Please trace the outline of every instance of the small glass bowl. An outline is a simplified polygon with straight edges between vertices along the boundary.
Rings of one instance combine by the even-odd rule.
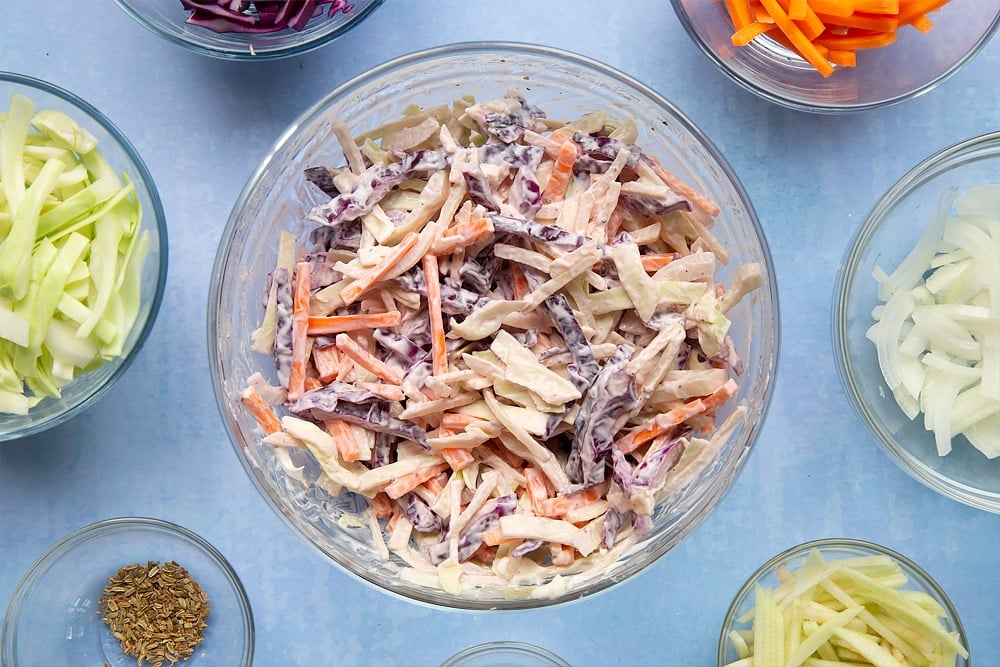
[[[771,399],[777,365],[779,340],[777,291],[769,251],[751,202],[726,160],[705,135],[669,101],[637,81],[598,62],[560,50],[525,44],[481,42],[449,45],[407,55],[381,65],[340,86],[304,112],[284,131],[249,179],[232,210],[217,251],[210,288],[206,332],[217,403],[235,453],[255,487],[288,525],[332,562],[380,589],[417,602],[458,609],[480,610],[537,608],[577,600],[604,590],[644,570],[677,545],[708,516],[728,490],[751,453]],[[716,279],[728,282],[742,263],[757,262],[763,271],[763,285],[730,312],[730,334],[744,365],[738,393],[718,417],[720,424],[738,404],[746,408],[745,416],[707,466],[653,513],[653,528],[608,566],[564,575],[561,590],[538,596],[528,584],[454,593],[400,576],[406,564],[395,556],[383,561],[367,527],[357,528],[357,517],[367,504],[349,492],[334,496],[287,476],[268,445],[261,443],[262,432],[239,398],[250,376],[259,372],[276,384],[273,363],[252,351],[250,341],[261,314],[261,295],[276,258],[279,235],[285,230],[305,240],[314,226],[304,216],[321,199],[302,183],[302,169],[319,164],[337,164],[344,157],[331,129],[333,120],[344,120],[352,133],[360,133],[396,119],[411,103],[430,108],[468,94],[482,101],[502,96],[512,89],[522,89],[527,99],[553,118],[575,118],[594,111],[604,111],[616,119],[633,119],[640,135],[636,143],[661,158],[668,169],[718,203],[722,210],[713,229],[731,257]],[[315,461],[304,460],[305,474],[315,479]]]
[[[180,0],[114,0],[126,13],[141,25],[155,34],[196,53],[221,59],[236,60],[272,60],[304,54],[319,48],[336,39],[360,23],[382,4],[383,0],[352,0],[346,11],[338,11],[332,16],[323,13],[310,19],[301,31],[289,29],[271,33],[216,32],[208,28],[186,22],[191,13],[182,6]]]
[[[1000,132],[992,132],[965,140],[937,152],[916,165],[893,185],[873,208],[850,242],[837,277],[833,307],[833,336],[838,373],[853,406],[869,430],[899,466],[917,480],[948,497],[981,509],[1000,513],[1000,458],[987,459],[961,436],[955,437],[952,451],[944,456],[938,456],[933,434],[924,428],[922,415],[910,421],[896,402],[881,373],[875,345],[866,338],[866,331],[873,324],[872,311],[880,302],[872,272],[876,265],[891,272],[913,248],[933,214],[942,191],[949,187],[961,188],[988,183],[1000,183]]]
[[[155,322],[163,296],[167,277],[168,252],[166,220],[159,195],[151,175],[134,147],[116,126],[100,111],[71,92],[44,81],[14,73],[0,72],[0,109],[6,111],[13,94],[20,93],[34,100],[37,110],[54,109],[64,112],[98,140],[98,149],[118,174],[126,174],[132,183],[143,214],[140,228],[149,232],[150,245],[141,276],[140,309],[120,355],[88,373],[80,375],[61,390],[61,399],[46,398],[30,409],[27,415],[0,414],[0,442],[37,433],[65,421],[99,400],[126,371],[146,340]]]
[[[211,607],[203,640],[184,664],[196,667],[215,665],[251,666],[254,650],[254,623],[250,605],[240,579],[221,553],[202,538],[181,526],[153,518],[112,518],[83,527],[58,541],[23,576],[9,604],[0,637],[0,664],[12,667],[47,667],[62,665],[106,664],[110,667],[134,666],[136,658],[125,655],[100,615],[98,602],[109,577],[113,577],[121,567],[134,563],[177,561],[205,591]]]
[[[440,667],[570,667],[569,663],[546,649],[526,643],[502,641],[484,643],[466,648],[445,660]]]
[[[737,620],[751,610],[754,604],[754,594],[756,583],[774,589],[778,584],[777,571],[781,566],[793,570],[797,569],[812,550],[817,549],[827,561],[846,558],[870,556],[888,556],[897,562],[908,580],[905,589],[921,591],[929,595],[945,609],[946,615],[942,621],[947,632],[957,631],[962,645],[968,648],[967,637],[956,609],[942,588],[925,570],[908,558],[887,547],[871,542],[848,538],[829,538],[802,543],[774,556],[753,573],[736,595],[723,620],[719,640],[717,658],[718,667],[724,667],[738,658],[729,636],[730,630],[749,627]],[[972,662],[959,656],[955,667],[968,667]]]
[[[899,28],[896,42],[884,47],[858,51],[856,67],[837,67],[831,76],[825,78],[802,58],[766,35],[759,36],[746,46],[733,46],[731,39],[734,29],[724,2],[711,2],[704,0],[671,0],[675,12],[688,34],[702,52],[727,76],[737,84],[762,98],[788,108],[817,113],[848,113],[883,107],[910,99],[927,92],[954,74],[983,48],[1000,26],[1000,6],[993,0],[970,0],[950,3],[930,15],[934,27],[925,35],[909,25]]]

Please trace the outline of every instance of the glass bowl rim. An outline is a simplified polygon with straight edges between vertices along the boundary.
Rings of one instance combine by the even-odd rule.
[[[39,433],[62,423],[84,411],[103,397],[127,370],[143,347],[156,323],[166,288],[169,259],[168,235],[165,212],[155,181],[141,156],[133,144],[109,117],[78,95],[60,86],[36,77],[8,71],[0,70],[0,83],[11,83],[17,86],[38,90],[67,102],[103,128],[122,149],[144,186],[153,210],[144,213],[144,218],[152,217],[155,223],[148,227],[156,230],[158,251],[155,286],[149,304],[149,312],[132,348],[118,358],[105,362],[118,365],[101,385],[96,386],[76,404],[53,415],[42,421],[34,421],[18,429],[10,431],[0,430],[0,442],[22,438]],[[78,380],[84,380],[87,376],[83,375]]]
[[[452,654],[441,663],[440,667],[459,667],[462,663],[461,661],[481,656],[487,656],[498,650],[513,651],[521,655],[528,655],[541,658],[549,662],[554,667],[570,667],[569,663],[564,659],[550,650],[540,646],[523,641],[501,640],[487,641],[466,647]]]
[[[972,507],[994,513],[1000,513],[1000,490],[991,492],[958,482],[923,463],[889,432],[868,403],[857,378],[855,366],[851,359],[851,338],[848,331],[848,307],[853,286],[860,261],[874,235],[895,206],[920,188],[926,180],[939,176],[960,162],[963,157],[985,146],[992,148],[992,157],[1000,157],[1000,129],[962,139],[936,151],[921,160],[902,175],[876,202],[850,240],[839,265],[834,288],[832,327],[832,338],[836,370],[853,410],[876,440],[896,464],[914,479],[944,496]]]
[[[152,33],[172,43],[198,54],[222,60],[239,61],[263,61],[276,60],[306,54],[322,47],[345,34],[361,23],[386,0],[372,0],[343,24],[332,30],[317,33],[304,38],[301,33],[291,32],[286,36],[290,38],[280,45],[258,51],[251,51],[249,44],[207,46],[199,40],[190,39],[165,29],[156,21],[151,20],[135,8],[134,3],[129,0],[115,0],[116,4],[135,22]],[[214,33],[218,36],[225,33]]]
[[[228,560],[215,546],[193,531],[170,521],[153,517],[130,516],[103,519],[81,527],[63,536],[44,551],[22,575],[9,602],[0,632],[0,651],[6,659],[8,633],[13,632],[15,621],[20,619],[31,594],[54,562],[91,537],[96,537],[128,529],[153,530],[167,534],[176,539],[187,542],[203,552],[216,564],[234,592],[241,612],[242,624],[245,635],[245,655],[248,665],[252,664],[255,646],[255,623],[251,604],[240,578]]]
[[[939,582],[920,565],[910,558],[887,546],[871,541],[857,538],[841,537],[828,537],[806,541],[785,549],[770,558],[749,575],[734,597],[727,610],[720,628],[717,655],[717,662],[720,667],[726,664],[724,657],[727,649],[727,634],[735,619],[739,605],[752,591],[755,584],[779,565],[801,555],[806,555],[813,549],[842,549],[862,551],[872,555],[885,555],[895,560],[909,576],[911,572],[921,579],[917,582],[920,590],[924,590],[936,598],[946,611],[948,619],[954,624],[963,644],[968,648],[968,637],[956,608],[948,595]],[[913,577],[907,576],[909,581],[913,581]]]
[[[694,27],[681,0],[671,0],[671,4],[684,30],[702,53],[729,79],[743,89],[765,100],[782,107],[797,111],[817,114],[834,115],[851,114],[893,106],[921,96],[931,91],[954,75],[983,50],[1000,28],[1000,11],[996,12],[990,25],[973,47],[947,69],[913,89],[865,103],[825,103],[800,97],[779,94],[745,76],[728,65],[702,37]]]
[[[430,608],[477,613],[492,613],[564,606],[609,590],[645,572],[661,557],[690,535],[707,517],[729,490],[744,467],[759,436],[775,392],[781,345],[780,308],[775,269],[767,240],[749,195],[727,159],[707,135],[678,107],[654,89],[616,68],[578,53],[560,48],[516,41],[486,40],[455,42],[419,50],[392,58],[342,83],[310,105],[281,132],[249,176],[233,206],[220,238],[212,268],[212,278],[207,301],[206,333],[215,402],[231,445],[254,487],[268,505],[296,535],[329,562],[348,574],[379,591],[405,601]],[[287,509],[274,501],[260,481],[232,427],[223,385],[218,340],[212,327],[218,319],[223,269],[231,252],[240,214],[260,181],[273,167],[272,163],[278,153],[307,124],[321,114],[329,105],[362,87],[408,66],[426,62],[436,62],[451,56],[477,53],[493,53],[502,56],[524,56],[564,61],[622,84],[645,96],[695,139],[728,180],[746,214],[762,253],[762,260],[769,279],[765,284],[773,312],[773,327],[765,322],[760,327],[770,336],[771,358],[766,373],[760,419],[746,425],[745,446],[733,452],[734,462],[730,482],[717,489],[709,489],[690,511],[690,520],[678,529],[677,542],[672,545],[650,543],[644,551],[643,565],[627,570],[610,582],[596,581],[581,589],[573,589],[553,600],[532,598],[503,600],[490,598],[486,603],[475,604],[475,600],[452,596],[448,602],[424,599],[390,586],[376,576],[367,575],[362,569],[349,567],[300,531]]]

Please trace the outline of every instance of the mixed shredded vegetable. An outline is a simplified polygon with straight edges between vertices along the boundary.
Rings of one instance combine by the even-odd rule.
[[[307,215],[316,225],[303,244],[284,231],[252,349],[274,358],[277,387],[256,372],[241,395],[287,475],[337,494],[351,492],[367,499],[366,522],[381,555],[404,563],[401,578],[457,594],[484,587],[531,586],[532,595],[551,597],[567,587],[565,575],[608,565],[652,526],[653,507],[705,467],[744,415],[740,405],[719,425],[719,408],[736,394],[742,363],[730,337],[727,312],[763,280],[758,264],[742,265],[728,287],[716,280],[716,271],[729,257],[710,229],[720,209],[636,146],[636,128],[594,112],[570,123],[552,120],[516,92],[484,103],[462,98],[449,106],[408,110],[401,119],[357,138],[335,123],[347,166],[307,168],[303,177],[330,198]],[[323,471],[317,480],[304,479],[301,455],[312,456]]]

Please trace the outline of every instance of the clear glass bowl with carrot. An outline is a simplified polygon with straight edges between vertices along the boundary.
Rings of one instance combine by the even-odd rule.
[[[643,570],[675,546],[712,511],[747,459],[770,401],[778,343],[776,291],[767,247],[750,202],[724,159],[694,124],[665,99],[625,75],[572,54],[528,45],[460,44],[405,56],[348,83],[308,110],[258,167],[234,208],[218,252],[210,298],[209,339],[217,397],[235,449],[254,484],[294,530],[337,564],[374,585],[413,600],[466,610],[542,607],[594,594]]]
[[[677,16],[695,44],[733,81],[763,98],[786,107],[817,113],[842,113],[860,111],[899,103],[927,92],[959,70],[986,45],[1000,24],[1000,6],[987,0],[974,0],[960,5],[946,0],[671,0]]]

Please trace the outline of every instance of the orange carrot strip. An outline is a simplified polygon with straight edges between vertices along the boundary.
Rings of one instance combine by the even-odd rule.
[[[400,477],[387,484],[383,490],[389,498],[396,499],[404,495],[435,476],[449,467],[447,463],[438,463],[417,470]]]
[[[830,26],[839,26],[879,32],[896,30],[899,23],[898,18],[889,16],[858,13],[852,15],[848,17],[841,17],[819,13],[816,15],[826,24]]]
[[[861,12],[877,14],[900,14],[899,0],[855,0],[855,12]]]
[[[512,287],[515,299],[521,300],[527,295],[530,290],[529,285],[520,264],[513,262],[509,263]]]
[[[725,0],[725,6],[737,31],[742,29],[746,26],[751,23],[751,19],[750,8],[747,0]]]
[[[399,385],[403,379],[403,373],[389,366],[362,348],[346,332],[336,335],[336,344],[340,351],[358,365],[386,381],[392,384]]]
[[[669,187],[686,198],[696,207],[713,217],[720,213],[720,207],[704,195],[682,181],[677,176],[665,169],[656,157],[650,157],[654,171],[659,178]]]
[[[449,248],[451,240],[456,239],[462,241],[461,245],[455,247],[465,247],[485,237],[494,232],[494,226],[491,218],[477,218],[456,224],[442,232],[442,238],[449,241]]]
[[[496,556],[496,548],[483,543],[482,542],[470,558],[477,560],[487,565],[492,564]]]
[[[289,376],[288,399],[293,401],[300,397],[304,390],[306,353],[307,343],[311,272],[311,266],[309,262],[298,262],[296,266],[293,297],[292,330],[292,356]]]
[[[808,6],[806,0],[789,0],[788,10],[788,16],[793,20],[805,20]]]
[[[487,421],[476,417],[460,413],[446,412],[441,415],[440,428],[460,432],[464,430],[467,426],[478,423],[483,423]]]
[[[280,421],[270,405],[266,403],[255,388],[250,386],[241,394],[241,400],[247,409],[254,418],[261,426],[268,435],[282,430]]]
[[[941,8],[949,0],[911,0],[900,6],[897,18],[898,18],[900,25],[910,24],[917,19],[924,15]]]
[[[570,511],[587,505],[601,498],[604,492],[603,486],[592,486],[577,492],[546,499],[541,502],[541,515],[548,517],[561,517]]]
[[[376,518],[387,518],[392,515],[393,507],[393,503],[386,494],[380,491],[375,494],[369,501]]]
[[[325,385],[321,382],[319,378],[312,376],[308,376],[304,382],[304,391],[310,391],[319,388]]]
[[[542,202],[552,202],[561,200],[564,194],[572,174],[572,168],[577,156],[577,148],[575,143],[570,140],[566,140],[562,144],[554,166],[542,194]]]
[[[402,316],[399,311],[377,313],[335,316],[308,317],[308,330],[310,335],[326,335],[366,329],[398,326]]]
[[[441,299],[439,266],[437,256],[428,254],[422,258],[422,263],[427,293],[428,311],[431,339],[432,363],[432,374],[438,376],[448,373],[448,365]]]
[[[457,471],[461,470],[471,464],[476,460],[469,450],[462,448],[443,448],[438,452],[452,470]]]
[[[341,457],[346,461],[356,461],[360,459],[361,451],[360,443],[358,442],[356,437],[348,422],[338,419],[331,419],[323,422],[326,429],[333,440]]]
[[[834,50],[854,50],[884,47],[896,40],[896,32],[886,32],[884,33],[878,33],[858,34],[841,36],[833,35],[817,39],[815,44]]]
[[[497,444],[497,441],[491,441],[485,445],[485,447],[495,453],[502,460],[513,468],[520,469],[524,464],[524,459],[512,452],[504,446]]]
[[[360,389],[366,390],[386,400],[393,401],[401,401],[405,399],[405,395],[402,390],[398,385],[379,382],[359,382],[355,385]]]
[[[439,474],[420,485],[435,496],[439,495],[444,490],[444,480],[447,481],[447,477]]]
[[[521,542],[520,538],[505,538],[500,528],[498,526],[497,528],[489,529],[482,531],[481,535],[483,540],[483,544],[490,546],[497,546],[502,543],[516,541]]]
[[[321,347],[314,345],[312,351],[313,364],[315,367],[320,379],[325,383],[330,383],[336,378],[340,365],[340,356],[336,345],[329,345]]]
[[[752,9],[754,22],[774,26],[774,20],[758,2],[755,2]]]
[[[762,4],[774,18],[778,27],[791,42],[802,57],[816,68],[822,76],[829,77],[833,71],[833,67],[820,53],[814,44],[788,16],[777,0],[761,0]]]
[[[619,439],[615,443],[623,453],[630,453],[643,444],[671,430],[685,421],[693,417],[714,409],[736,393],[738,387],[734,379],[730,379],[708,396],[694,399],[685,403],[678,407],[654,417],[641,426]]]
[[[809,0],[810,7],[818,14],[822,14],[841,17],[851,16],[855,11],[854,0]]]
[[[827,54],[827,59],[835,65],[843,67],[856,67],[856,52],[849,50],[842,50],[830,49]]]
[[[753,22],[749,23],[732,34],[731,39],[734,46],[745,46],[751,42],[754,38],[771,30],[775,27],[773,23]]]
[[[926,14],[915,18],[909,22],[909,25],[920,31],[926,33],[934,26],[931,20]]]
[[[534,466],[526,466],[523,472],[526,482],[526,489],[533,511],[538,515],[542,515],[542,504],[549,496],[545,475],[540,469]]]
[[[654,272],[664,267],[674,260],[674,253],[654,253],[642,256],[641,261],[644,270],[648,272]]]
[[[345,305],[349,305],[355,301],[365,292],[382,279],[417,242],[419,238],[418,232],[410,232],[395,246],[389,251],[379,264],[367,270],[340,292],[340,297]]]

